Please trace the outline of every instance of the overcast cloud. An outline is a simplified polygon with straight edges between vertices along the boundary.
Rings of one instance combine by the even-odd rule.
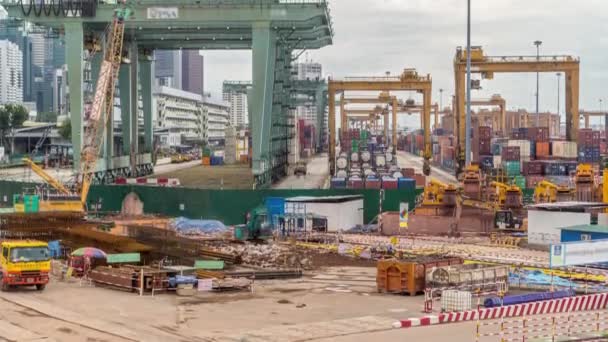
[[[323,64],[324,74],[333,77],[372,75],[382,75],[386,71],[396,74],[406,67],[414,67],[422,74],[430,73],[433,79],[433,101],[439,101],[439,89],[444,88],[443,102],[446,106],[453,91],[453,73],[452,62],[456,46],[466,45],[466,0],[334,0],[330,2],[335,31],[334,44],[305,55]],[[536,51],[532,41],[542,40],[541,54],[570,54],[581,57],[580,91],[580,107],[587,109],[599,109],[599,98],[604,100],[604,110],[608,105],[608,68],[608,1],[602,0],[472,0],[472,45],[482,45],[488,55],[534,55]],[[215,94],[221,94],[221,84],[224,79],[251,79],[251,53],[247,51],[205,51],[206,61],[206,89]],[[498,74],[494,80],[482,81],[483,90],[474,92],[472,97],[479,98],[499,93],[506,99],[508,108],[524,108],[535,111],[535,74]],[[554,72],[540,75],[540,110],[555,111],[557,106],[557,77]],[[564,109],[562,76],[561,112]],[[401,98],[410,97],[406,92]]]

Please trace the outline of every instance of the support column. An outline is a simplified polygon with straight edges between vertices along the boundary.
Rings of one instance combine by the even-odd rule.
[[[584,117],[584,126],[587,130],[589,128],[589,124],[590,116],[587,114],[585,114]]]
[[[463,172],[465,165],[466,158],[465,157],[465,146],[466,134],[470,134],[465,126],[465,97],[466,83],[464,70],[462,70],[460,66],[456,66],[455,76],[456,88],[456,95],[455,118],[457,126],[456,134],[458,138],[457,137],[456,162],[456,174],[458,175]]]
[[[317,110],[317,123],[316,128],[317,138],[316,136],[318,152],[322,151],[324,140],[323,140],[325,128],[324,122],[325,114],[325,110],[327,103],[327,88],[325,84],[323,84],[317,87],[315,98]]]
[[[151,56],[143,55],[140,61],[140,80],[142,96],[143,108],[144,140],[144,152],[149,153],[153,153],[153,107],[153,80],[154,80]]]
[[[424,149],[423,158],[424,156],[423,172],[426,176],[430,174],[430,160],[432,156],[432,149],[430,119],[431,95],[431,88],[423,91],[423,107],[422,111],[424,135]]]
[[[69,111],[71,124],[71,128],[73,152],[73,168],[80,171],[80,156],[82,144],[83,121],[82,119],[84,110],[83,99],[83,93],[84,85],[83,81],[84,63],[84,36],[82,23],[74,22],[67,22],[64,24],[66,45],[65,49],[68,69],[68,79],[70,92],[69,101]]]
[[[129,155],[131,142],[131,117],[130,113],[131,109],[131,92],[130,94],[132,80],[131,79],[131,64],[124,64],[120,66],[119,73],[119,82],[120,102],[121,116],[122,138],[122,151],[121,155]]]
[[[397,129],[398,123],[397,121],[398,101],[396,97],[392,97],[392,129],[393,130],[392,134],[392,138],[393,154],[395,154],[397,150]]]
[[[579,76],[579,70],[572,70],[565,73],[566,101],[566,139],[569,141],[577,141],[579,122]]]
[[[138,52],[137,43],[131,41],[129,49],[129,56],[131,60],[130,75],[131,82],[130,85],[130,104],[131,136],[131,141],[129,154],[130,158],[131,176],[137,176],[137,155],[139,152],[138,117],[139,108],[138,75],[138,60],[139,56]]]
[[[253,161],[252,169],[254,176],[260,176],[267,172],[270,166],[270,144],[272,112],[272,106],[274,90],[274,75],[276,52],[276,34],[272,29],[269,22],[255,22],[252,28],[252,66],[251,115],[251,125],[253,150],[252,163]]]
[[[335,130],[336,132],[335,121],[335,90],[331,86],[331,80],[328,89],[328,110],[329,114],[328,121],[329,139],[328,143],[329,147],[328,154],[330,169],[330,176],[333,176],[335,173],[335,159],[336,147],[335,145],[336,141],[336,137]]]

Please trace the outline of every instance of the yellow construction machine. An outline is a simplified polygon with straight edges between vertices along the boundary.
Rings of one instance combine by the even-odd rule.
[[[534,203],[550,203],[566,201],[571,200],[572,196],[572,189],[566,186],[560,186],[546,180],[543,180],[536,185],[534,192]]]
[[[588,164],[579,164],[576,169],[575,182],[575,201],[590,202],[594,201],[595,175],[592,165]]]
[[[514,185],[510,185],[505,183],[494,181],[490,183],[489,200],[492,202],[496,203],[498,207],[502,208],[507,207],[521,207],[523,204],[523,192],[518,186]]]
[[[481,200],[481,186],[483,179],[481,171],[479,165],[471,164],[465,168],[462,178],[463,187],[464,191],[464,195],[470,199]]]
[[[423,200],[422,204],[431,206],[436,205],[452,206],[456,206],[457,202],[458,190],[456,186],[452,184],[446,184],[435,179],[431,179],[429,183],[424,187]]]
[[[81,213],[85,211],[86,201],[94,174],[95,168],[108,119],[112,117],[112,113],[114,106],[114,91],[119,69],[123,58],[124,21],[132,14],[129,8],[116,10],[112,23],[108,27],[105,38],[106,45],[96,85],[91,112],[82,116],[87,118],[84,124],[83,144],[80,156],[80,167],[79,178],[76,183],[76,191],[71,191],[59,181],[48,174],[41,168],[30,160],[26,158],[24,161],[53,188],[57,190],[57,194],[43,194],[39,196],[40,200],[39,205],[40,211],[63,212],[74,212]]]

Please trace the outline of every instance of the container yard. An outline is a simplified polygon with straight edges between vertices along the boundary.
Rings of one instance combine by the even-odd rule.
[[[0,341],[318,341],[454,341],[603,341],[608,333],[608,112],[604,110],[605,74],[597,62],[607,42],[598,38],[608,4],[564,2],[513,4],[339,0],[185,0],[177,2],[141,1],[0,0],[0,216]]]

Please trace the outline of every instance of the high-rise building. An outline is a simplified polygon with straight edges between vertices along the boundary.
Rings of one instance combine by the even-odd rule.
[[[38,67],[43,68],[45,64],[46,56],[48,52],[48,47],[47,40],[43,33],[33,33],[29,35],[31,39],[32,45],[32,64]]]
[[[223,85],[222,96],[224,102],[230,103],[230,123],[236,128],[244,128],[249,124],[248,112],[247,88],[252,82],[230,81],[224,81]]]
[[[7,40],[0,40],[0,103],[21,103],[23,100],[23,80],[22,53],[16,44]]]
[[[182,87],[182,51],[178,50],[156,50],[154,54],[156,84],[159,86],[163,86],[181,89]]]
[[[295,63],[293,66],[293,71],[297,72],[296,77],[298,80],[318,80],[322,79],[322,64],[308,61],[301,63]]]
[[[298,80],[306,80],[317,81],[322,79],[322,64],[308,61],[307,62],[297,63],[293,64],[292,68],[294,76]],[[316,104],[311,101],[306,104],[298,106],[296,109],[296,114],[298,118],[304,119],[310,122],[316,122],[317,118],[317,111]]]
[[[202,142],[206,139],[203,123],[204,117],[203,98],[201,94],[190,93],[182,90],[163,86],[155,88],[154,97],[156,104],[156,110],[154,119],[156,129],[166,129],[167,133],[160,136],[160,142],[163,147],[176,147],[184,144]]]
[[[204,57],[200,54],[198,50],[182,50],[182,90],[193,93],[204,94]]]

